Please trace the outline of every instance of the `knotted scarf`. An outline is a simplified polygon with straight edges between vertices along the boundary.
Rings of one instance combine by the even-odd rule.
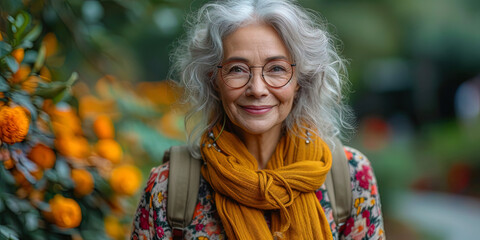
[[[302,137],[298,137],[293,134],[286,133],[280,140],[273,155],[267,164],[267,168],[259,171],[257,161],[248,151],[244,144],[232,133],[224,130],[219,137],[220,126],[216,125],[212,130],[214,136],[218,136],[216,142],[206,134],[202,138],[202,155],[207,164],[202,167],[202,174],[212,187],[217,210],[228,238],[233,240],[268,239],[310,239],[321,240],[332,239],[330,227],[323,210],[315,194],[315,190],[321,187],[331,166],[331,154],[327,144],[314,134],[309,141]],[[267,225],[264,215],[265,210],[271,212],[271,228]]]

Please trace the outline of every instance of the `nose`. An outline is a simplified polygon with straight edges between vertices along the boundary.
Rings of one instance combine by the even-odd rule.
[[[268,95],[269,91],[268,86],[265,82],[262,77],[262,68],[255,68],[251,67],[251,73],[252,75],[250,80],[248,84],[247,83],[246,95],[249,96],[253,96],[257,98],[259,98]],[[257,69],[256,71],[253,69]]]

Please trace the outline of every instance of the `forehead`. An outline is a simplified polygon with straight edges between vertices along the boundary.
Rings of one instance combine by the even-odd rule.
[[[273,27],[265,23],[252,23],[241,27],[232,33],[228,35],[223,39],[224,61],[231,58],[244,59],[248,62],[254,62],[258,61],[263,62],[267,59],[276,56],[282,57],[287,59],[291,58],[289,52],[281,37]]]

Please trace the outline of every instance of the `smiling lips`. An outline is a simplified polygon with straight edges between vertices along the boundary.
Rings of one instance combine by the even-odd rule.
[[[263,105],[259,106],[253,105],[247,105],[243,106],[239,106],[248,113],[253,114],[263,114],[268,112],[275,106],[273,105]]]

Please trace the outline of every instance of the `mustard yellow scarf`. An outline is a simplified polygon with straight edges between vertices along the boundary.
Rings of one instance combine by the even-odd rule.
[[[215,192],[214,197],[217,209],[228,238],[233,240],[268,239],[310,239],[321,240],[332,239],[330,227],[323,210],[314,192],[322,185],[331,166],[331,154],[329,148],[319,137],[312,136],[308,144],[305,139],[291,134],[285,134],[278,144],[272,157],[268,163],[266,169],[258,170],[257,160],[250,154],[244,144],[233,134],[227,131],[223,131],[216,141],[216,146],[212,146],[213,140],[206,133],[202,139],[202,155],[207,164],[202,167],[202,173],[204,177],[210,184]],[[271,221],[271,228],[270,230],[263,215],[265,210],[272,210]],[[221,128],[217,125],[213,130],[213,136],[218,136]]]

